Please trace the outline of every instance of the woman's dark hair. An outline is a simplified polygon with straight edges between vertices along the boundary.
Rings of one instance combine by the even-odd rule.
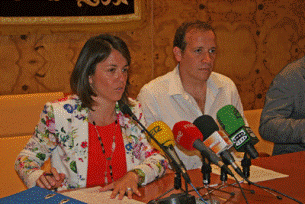
[[[75,66],[73,70],[71,75],[70,82],[71,89],[73,93],[78,95],[82,103],[82,106],[91,109],[94,102],[91,96],[97,96],[97,95],[92,88],[89,82],[89,76],[93,75],[95,74],[96,66],[99,62],[106,60],[114,49],[120,52],[127,61],[127,64],[130,65],[131,60],[130,53],[126,44],[123,40],[118,37],[107,34],[102,34],[98,36],[92,37],[86,42],[79,55]],[[129,81],[127,77],[127,81],[125,89],[121,99],[118,104],[125,103],[129,104],[127,99],[128,95],[127,89],[128,91]]]
[[[173,47],[177,47],[181,49],[182,53],[185,49],[187,44],[185,40],[185,36],[187,31],[194,28],[205,31],[213,31],[214,33],[214,29],[213,28],[209,23],[197,20],[196,21],[192,21],[183,23],[176,31],[173,43]]]

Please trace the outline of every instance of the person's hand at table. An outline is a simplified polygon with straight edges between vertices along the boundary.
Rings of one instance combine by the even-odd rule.
[[[64,181],[65,177],[65,174],[57,172],[56,168],[52,167],[50,171],[51,172],[45,172],[40,176],[36,182],[36,185],[42,188],[48,189],[51,190],[55,189],[61,186]]]
[[[123,198],[126,193],[129,199],[133,198],[132,197],[133,192],[134,193],[139,196],[141,196],[141,194],[138,189],[138,185],[139,177],[137,173],[130,171],[132,172],[128,172],[125,176],[121,178],[117,181],[103,187],[99,190],[102,191],[113,190],[111,195],[110,198],[112,199],[114,198],[119,194],[118,200],[124,199]]]

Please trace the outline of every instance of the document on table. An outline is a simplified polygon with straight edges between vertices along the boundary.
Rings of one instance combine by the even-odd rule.
[[[113,191],[99,192],[99,189],[102,188],[98,186],[96,187],[84,189],[79,189],[74,191],[70,191],[62,193],[60,193],[64,195],[78,200],[84,202],[88,204],[98,204],[102,203],[113,204],[142,204],[144,203],[133,199],[128,199],[125,195],[124,198],[122,200],[114,199],[110,199],[110,196],[112,192]]]
[[[249,180],[255,183],[257,182],[275,179],[280,178],[288,177],[289,175],[284,174],[276,172],[272,170],[267,169],[260,167],[252,165],[250,167],[250,175]],[[211,165],[213,174],[214,173],[220,175],[220,168],[214,165]],[[234,174],[235,176],[239,181],[244,180],[231,168],[230,168]],[[241,166],[240,163],[241,162],[235,162],[239,165],[237,166]],[[231,176],[228,177],[232,178]]]

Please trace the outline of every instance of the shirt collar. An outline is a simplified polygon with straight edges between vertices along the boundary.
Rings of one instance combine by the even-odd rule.
[[[216,96],[220,89],[222,89],[224,86],[223,82],[222,82],[220,77],[218,77],[216,76],[220,74],[218,74],[214,72],[213,71],[207,82],[208,83],[207,86],[209,90],[210,88],[215,96]]]
[[[170,79],[169,82],[169,95],[183,95],[183,93],[185,93],[181,80],[179,73],[179,63],[171,73]]]
[[[170,79],[169,82],[169,95],[183,95],[185,92],[182,83],[179,73],[179,63],[171,73]],[[224,85],[220,79],[220,78],[216,76],[216,73],[212,72],[207,82],[207,86],[212,92],[214,96],[216,96],[218,92]]]

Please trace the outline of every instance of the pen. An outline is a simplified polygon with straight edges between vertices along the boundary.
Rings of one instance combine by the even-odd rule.
[[[51,173],[43,173],[44,176],[55,176]]]

